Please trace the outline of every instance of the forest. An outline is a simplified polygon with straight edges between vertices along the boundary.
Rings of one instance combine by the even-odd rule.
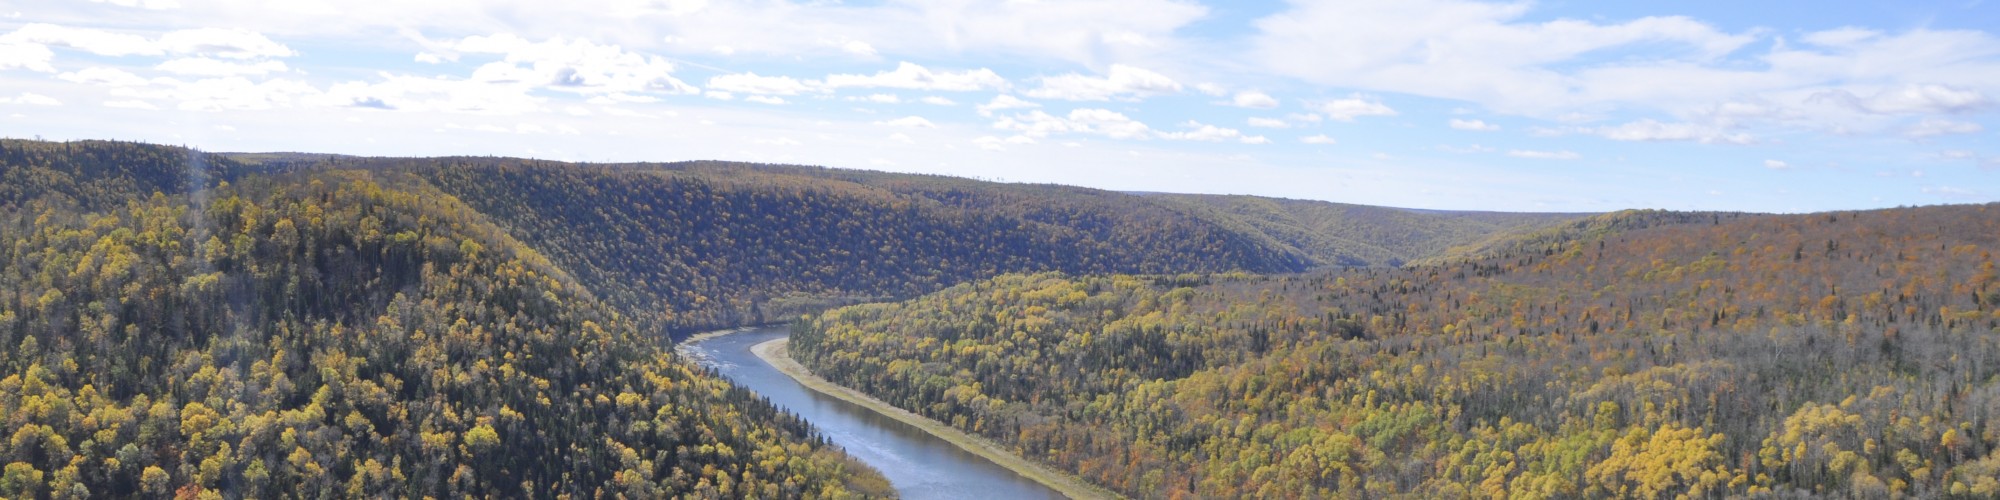
[[[0,140],[0,497],[503,497],[861,498],[895,496],[891,484],[797,418],[669,349],[689,332],[792,321],[792,353],[819,374],[1134,498],[1339,497],[2000,496],[2000,278],[1995,272],[2000,205],[1964,205],[1796,215],[1645,211],[1593,215],[1436,212],[1254,197],[1137,193],[811,167],[731,163],[585,164],[493,157],[381,158],[283,153],[221,154],[134,142]]]
[[[1429,225],[1465,217],[1465,227],[1389,251],[1357,245],[1302,248],[1234,215],[1144,195],[1047,185],[1008,185],[942,177],[734,163],[578,164],[506,158],[379,158],[285,153],[219,154],[139,142],[0,140],[0,412],[7,418],[0,497],[178,496],[199,497],[557,496],[834,497],[894,495],[882,477],[825,442],[809,425],[670,352],[670,340],[697,331],[775,322],[848,304],[903,299],[1006,273],[1288,273],[1365,258],[1419,259],[1509,230],[1546,228],[1575,217],[1547,216],[1497,223],[1477,214],[1409,214]],[[1291,215],[1288,224],[1318,224],[1338,214]]]
[[[539,254],[464,205],[405,174],[338,171],[218,180],[251,167],[177,148],[111,143],[69,144],[6,142],[0,235],[0,414],[6,417],[0,495],[13,498],[180,497],[184,498],[550,496],[849,497],[892,494],[877,473],[824,443],[809,426],[665,350],[663,343]]]
[[[1278,275],[1235,273],[1085,276],[1057,273],[1019,274],[960,285],[908,302],[852,306],[805,318],[794,325],[790,351],[821,376],[1011,447],[1014,451],[1136,498],[1515,497],[1519,498],[1789,496],[1992,498],[2000,495],[2000,282],[1993,253],[2000,243],[2000,204],[1793,215],[1617,212],[1469,245],[1463,256],[1398,268],[1353,268]]]

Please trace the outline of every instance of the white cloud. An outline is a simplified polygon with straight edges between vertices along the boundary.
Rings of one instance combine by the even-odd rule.
[[[294,56],[295,52],[259,33],[242,29],[200,28],[196,29],[171,31],[161,36],[157,44],[168,53],[204,55],[231,59],[249,59]]]
[[[165,52],[158,44],[142,36],[95,29],[67,27],[43,23],[32,23],[5,35],[0,35],[0,44],[9,45],[35,44],[68,48],[104,56],[159,55]]]
[[[136,86],[146,84],[147,80],[131,73],[119,69],[104,67],[91,67],[72,72],[64,73],[57,75],[57,79],[78,83],[114,87]]]
[[[1167,76],[1141,68],[1113,63],[1104,77],[1087,76],[1074,73],[1056,76],[1039,78],[1040,87],[1024,93],[1031,97],[1080,101],[1100,101],[1114,99],[1134,99],[1180,92],[1184,86]]]
[[[154,110],[160,109],[157,106],[141,100],[119,100],[117,101],[107,101],[103,102],[103,106],[111,108]]]
[[[5,104],[9,103],[16,104],[48,106],[58,106],[62,104],[59,100],[45,95],[38,94],[27,92],[23,92],[18,97],[12,98],[8,98],[0,97],[0,104]]]
[[[1234,96],[1231,102],[1234,106],[1247,108],[1266,109],[1274,108],[1280,105],[1278,100],[1267,94],[1255,91],[1247,91],[1238,93]]]
[[[1704,143],[1751,144],[1756,142],[1755,137],[1747,133],[1730,131],[1714,126],[1689,123],[1663,123],[1649,118],[1613,126],[1579,129],[1582,131],[1617,141],[1647,141],[1651,142],[1672,141],[1690,141]]]
[[[1291,125],[1283,120],[1258,117],[1252,117],[1247,119],[1248,125],[1253,127],[1268,128],[1287,128]]]
[[[1451,128],[1459,130],[1480,131],[1498,131],[1501,127],[1495,124],[1490,124],[1481,120],[1472,120],[1458,119],[1454,118],[1449,120],[1448,124]]]
[[[1786,161],[1772,159],[1768,159],[1763,161],[1763,166],[1766,168],[1776,170],[1785,170],[1793,167]]]
[[[293,80],[281,79],[253,81],[240,76],[185,81],[168,78],[153,79],[148,87],[120,87],[112,89],[111,94],[119,97],[178,101],[178,109],[192,111],[258,110],[288,107],[311,102],[322,102],[323,93],[309,84]]]
[[[1905,130],[1904,135],[1911,138],[1924,138],[1946,135],[1967,134],[1982,132],[1985,128],[1977,122],[1959,121],[1940,118],[1926,118]]]
[[[138,7],[151,10],[157,10],[174,9],[182,6],[177,0],[90,0],[94,3],[107,3],[118,6],[127,7]]]
[[[540,110],[545,99],[531,94],[532,85],[520,81],[504,82],[419,77],[400,75],[387,75],[381,81],[369,82],[353,81],[334,84],[311,102],[324,106],[387,109],[410,111],[436,111],[493,114],[517,114]]]
[[[839,45],[843,51],[860,56],[872,57],[877,55],[876,49],[868,43],[855,40],[849,40]]]
[[[1559,151],[1517,150],[1512,150],[1507,153],[1508,156],[1519,158],[1550,160],[1573,160],[1581,158],[1581,155],[1572,151],[1563,150]]]
[[[887,136],[890,140],[907,144],[914,144],[915,141],[907,135],[902,133],[894,133]]]
[[[1183,125],[1192,129],[1181,132],[1161,132],[1159,136],[1166,139],[1211,142],[1219,142],[1232,140],[1248,144],[1267,144],[1271,141],[1261,136],[1248,136],[1236,129],[1222,128],[1193,121],[1189,121]]]
[[[1019,132],[1023,137],[1040,138],[1059,133],[1078,133],[1102,135],[1120,139],[1144,139],[1154,135],[1151,128],[1118,112],[1103,109],[1085,108],[1073,110],[1065,116],[1054,116],[1039,110],[1000,119],[993,124],[994,128]]]
[[[252,63],[243,63],[224,61],[203,57],[169,59],[154,68],[169,73],[197,76],[263,75],[276,72],[285,72],[290,70],[283,61],[269,60]]]
[[[881,104],[897,104],[902,102],[899,96],[889,94],[873,94],[865,96],[853,96],[846,98],[851,101],[869,102]]]
[[[711,89],[735,93],[777,95],[793,95],[815,91],[818,83],[811,80],[801,80],[784,76],[760,76],[752,72],[736,74],[721,75],[710,78],[706,86]]]
[[[903,118],[874,122],[877,125],[919,128],[936,128],[935,124],[925,118],[917,116],[908,116]]]
[[[55,72],[55,68],[50,64],[55,54],[44,45],[26,42],[11,42],[0,39],[0,70],[17,69],[24,69],[41,72]]]
[[[1319,134],[1317,135],[1301,137],[1300,141],[1307,144],[1328,145],[1337,144],[1337,140],[1324,134]]]
[[[1328,118],[1343,121],[1353,121],[1354,118],[1366,116],[1394,116],[1398,114],[1395,110],[1370,97],[1356,94],[1346,98],[1322,102],[1314,104],[1315,109]]]
[[[1808,101],[1830,101],[1840,103],[1862,112],[1878,114],[1935,114],[1967,112],[1990,106],[1993,102],[1978,91],[1955,88],[1950,86],[1930,84],[1926,85],[1906,85],[1881,91],[1871,97],[1863,98],[1848,90],[1836,89],[1818,92],[1809,97]]]
[[[745,97],[744,101],[749,102],[774,105],[778,105],[787,104],[786,100],[780,97],[763,95],[754,95]]]
[[[933,91],[975,91],[985,89],[1005,89],[1007,81],[991,70],[985,68],[957,72],[943,71],[934,71],[919,65],[902,61],[896,69],[877,73],[873,75],[845,74],[834,74],[826,76],[825,85],[833,89],[850,87],[871,88],[894,88]]]
[[[785,146],[798,146],[804,144],[799,141],[786,137],[778,137],[779,138],[753,140],[753,143],[762,145]]]
[[[1001,94],[996,96],[986,104],[980,105],[976,107],[977,112],[982,116],[992,116],[993,111],[1012,109],[1040,108],[1040,104],[1024,100],[1005,94]]]
[[[514,84],[587,94],[619,92],[629,93],[644,92],[670,94],[696,94],[699,90],[673,76],[674,65],[662,58],[630,52],[616,45],[601,45],[585,40],[570,40],[558,37],[536,42],[509,33],[490,36],[470,36],[450,45],[450,49],[463,53],[504,54],[503,60],[485,64],[475,69],[469,80],[508,85]]]
[[[1192,86],[1196,91],[1206,95],[1218,97],[1226,95],[1229,93],[1226,87],[1218,84],[1208,82],[1204,82]]]
[[[1493,148],[1477,144],[1467,145],[1462,147],[1449,145],[1442,145],[1437,148],[1445,152],[1460,154],[1488,153],[1496,151]]]
[[[952,106],[958,104],[950,99],[938,96],[925,96],[917,101],[926,104],[945,106]]]

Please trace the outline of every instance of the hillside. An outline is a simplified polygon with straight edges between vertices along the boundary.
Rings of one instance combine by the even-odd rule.
[[[1340,205],[1345,212],[1310,212],[1314,226],[1295,228],[1280,239],[1245,215],[1192,207],[1169,199],[1066,186],[1002,184],[947,177],[724,162],[596,165],[495,158],[403,159],[276,154],[231,156],[264,171],[307,171],[337,167],[408,173],[457,198],[545,255],[645,328],[678,334],[773,321],[838,305],[916,296],[955,284],[1005,273],[1054,271],[1074,274],[1224,272],[1290,273],[1324,265],[1388,265],[1503,232],[1569,216],[1432,215],[1394,209]],[[1347,258],[1338,250],[1363,246],[1344,242],[1387,240],[1389,233],[1422,235],[1421,243],[1394,243],[1364,259]],[[1298,238],[1335,245],[1301,248]],[[1317,207],[1314,202],[1285,202],[1287,206]]]
[[[1431,211],[1248,196],[1145,193],[1145,197],[1181,206],[1192,214],[1268,242],[1272,246],[1304,254],[1318,264],[1351,267],[1381,266],[1396,267],[1412,261],[1458,255],[1454,250],[1474,245],[1489,238],[1528,232],[1586,217],[1582,214]]]
[[[545,258],[463,204],[409,175],[335,169],[270,178],[230,160],[174,148],[124,143],[48,143],[4,141],[0,151],[0,279],[0,415],[6,415],[1,495],[12,497],[168,496],[331,497],[764,496],[889,494],[881,477],[828,446],[805,424],[669,353],[648,333]]]
[[[1171,277],[1014,275],[954,287],[914,301],[840,308],[795,326],[791,354],[824,377],[1001,443],[1134,497],[1630,497],[1793,496],[1993,498],[2000,489],[2000,285],[1994,252],[2000,249],[2000,204],[1793,215],[1619,213],[1495,242],[1468,258],[1397,269],[1344,269],[1289,276],[1221,275]]]

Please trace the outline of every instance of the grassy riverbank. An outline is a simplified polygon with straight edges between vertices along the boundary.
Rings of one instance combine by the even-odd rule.
[[[1022,475],[1076,499],[1112,499],[1120,496],[1068,475],[1027,460],[986,439],[969,434],[936,421],[899,408],[860,392],[823,379],[792,359],[787,352],[787,339],[776,339],[753,346],[752,352],[761,359],[811,389],[864,407],[916,427]]]

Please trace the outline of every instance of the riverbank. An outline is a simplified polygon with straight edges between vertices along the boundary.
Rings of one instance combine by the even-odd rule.
[[[757,344],[750,350],[759,358],[806,387],[818,392],[859,405],[915,427],[968,451],[981,456],[1007,469],[1051,488],[1071,498],[1082,499],[1106,499],[1123,498],[1118,495],[1068,475],[1027,460],[984,438],[969,434],[939,422],[886,403],[864,393],[833,383],[814,374],[789,356],[787,346],[789,340],[781,338]]]

